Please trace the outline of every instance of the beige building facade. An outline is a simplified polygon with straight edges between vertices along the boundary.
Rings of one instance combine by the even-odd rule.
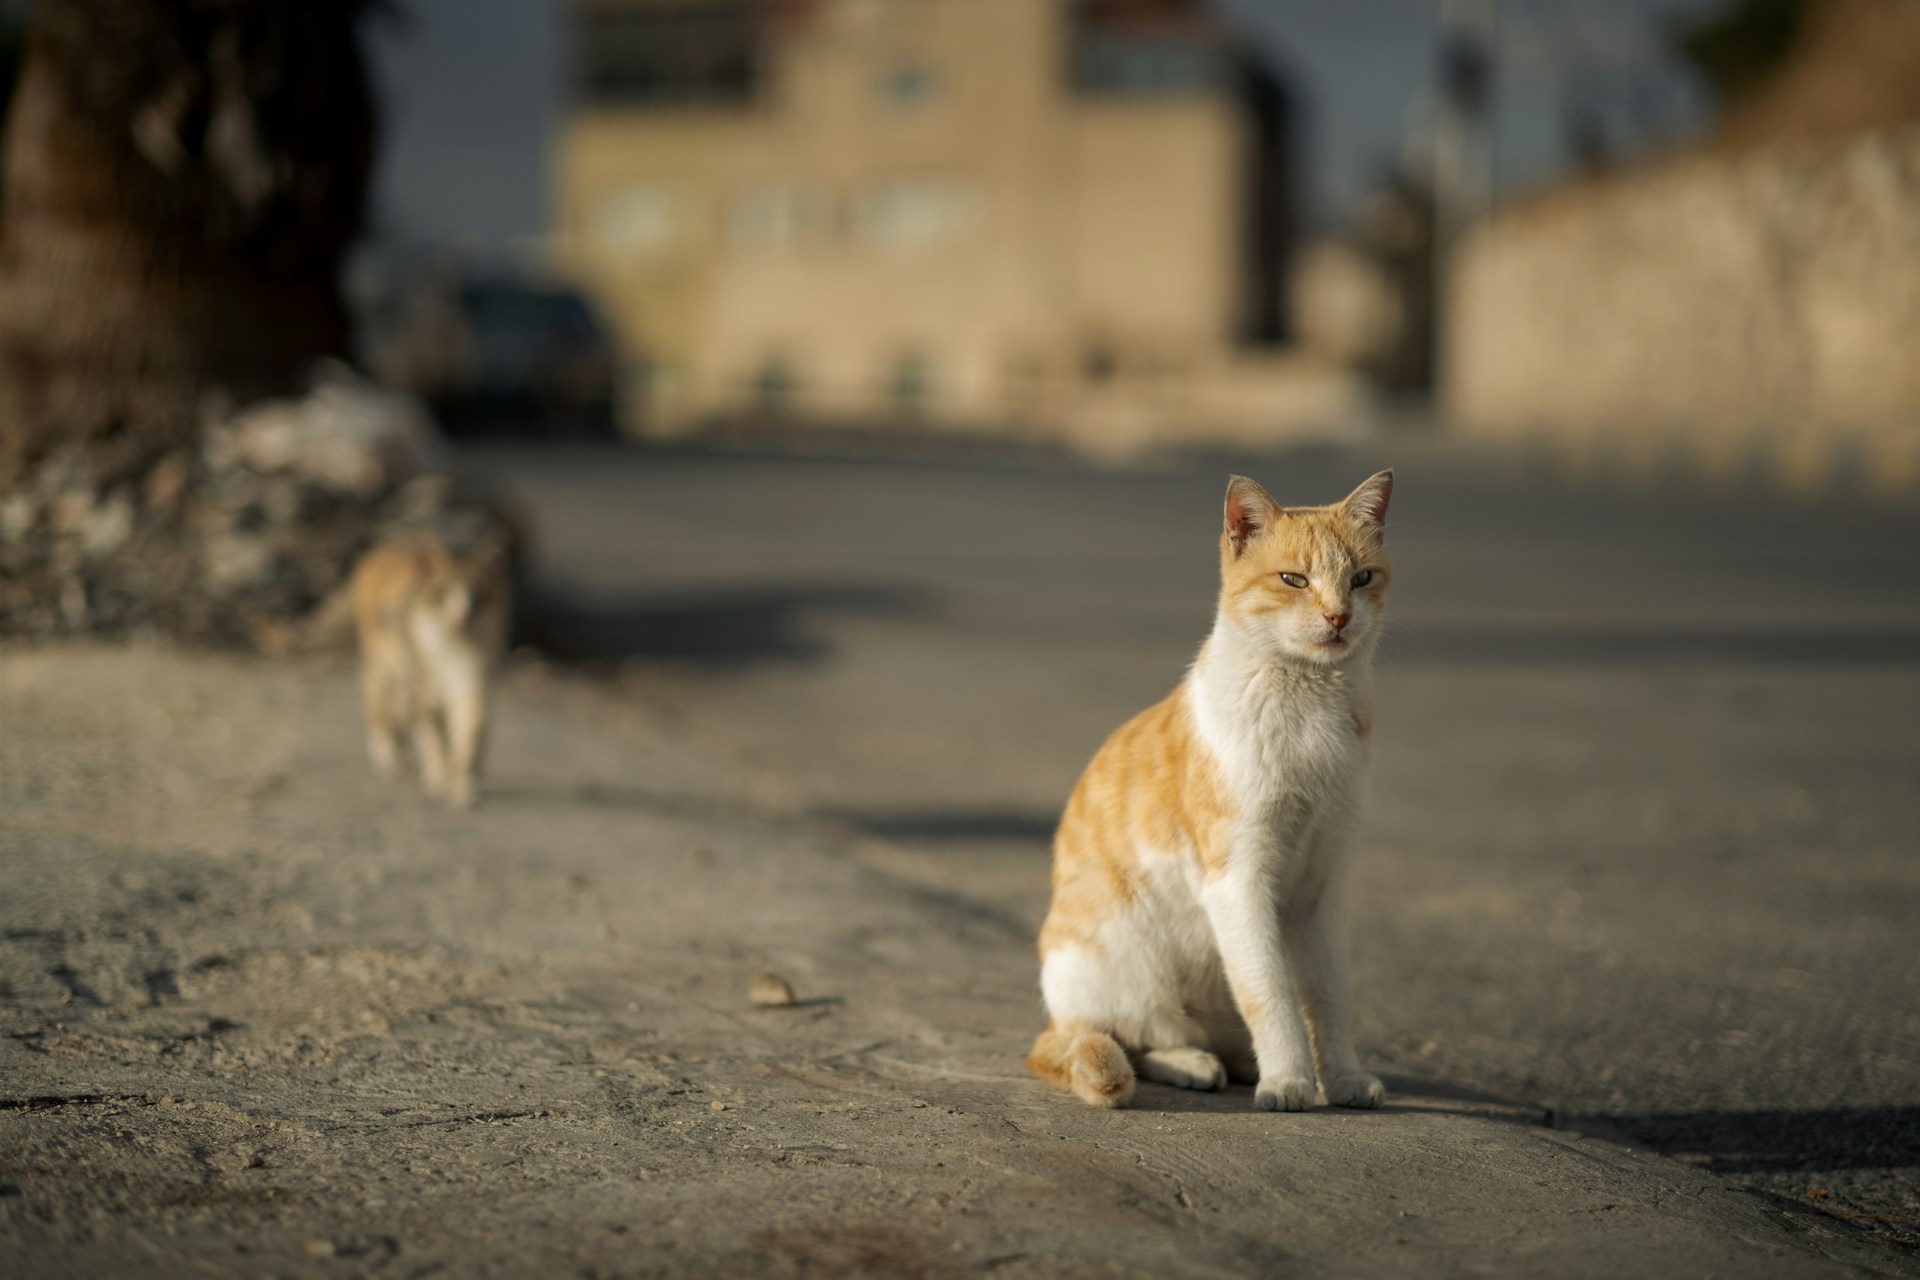
[[[1175,0],[598,0],[579,5],[582,91],[557,147],[557,224],[563,264],[596,293],[636,360],[630,417],[643,434],[670,435],[741,417],[1060,434],[1120,450],[1171,430],[1260,437],[1323,411],[1337,412],[1346,385],[1279,355],[1291,210],[1286,98],[1274,82],[1236,60],[1205,6]]]

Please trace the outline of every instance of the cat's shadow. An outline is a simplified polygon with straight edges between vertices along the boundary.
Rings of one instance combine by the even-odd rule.
[[[1459,1114],[1533,1127],[1551,1127],[1554,1114],[1543,1108],[1433,1078],[1380,1070],[1389,1097],[1383,1106],[1373,1110],[1334,1107],[1321,1103],[1303,1117],[1351,1117],[1419,1113]],[[1130,1110],[1159,1113],[1241,1113],[1253,1108],[1254,1085],[1230,1082],[1223,1090],[1203,1092],[1142,1080],[1138,1083]]]
[[[611,601],[552,574],[538,576],[521,590],[516,619],[516,639],[558,664],[589,667],[635,659],[726,671],[765,662],[810,663],[824,658],[831,648],[813,620],[825,614],[899,617],[924,615],[933,604],[926,590],[896,583],[790,583],[734,586],[721,590],[661,591]]]
[[[1051,840],[1059,820],[1057,811],[1010,808],[984,808],[872,809],[826,808],[816,811],[819,817],[867,836],[923,846],[937,846],[974,842],[1011,842],[1042,845]]]
[[[1679,1155],[1712,1172],[1726,1174],[1835,1172],[1840,1170],[1905,1169],[1920,1166],[1920,1106],[1881,1106],[1789,1110],[1669,1112],[1617,1115],[1577,1115],[1565,1118],[1564,1126],[1577,1130],[1593,1129],[1606,1136],[1618,1135],[1671,1155]]]

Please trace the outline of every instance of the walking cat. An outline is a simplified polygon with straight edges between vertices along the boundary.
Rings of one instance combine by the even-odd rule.
[[[1363,1069],[1349,1043],[1343,952],[1334,934],[1344,859],[1357,819],[1371,725],[1369,671],[1391,574],[1382,546],[1393,472],[1382,470],[1335,506],[1282,508],[1258,483],[1235,475],[1228,485],[1220,547],[1221,586],[1215,624],[1185,680],[1173,693],[1114,732],[1078,780],[1055,836],[1052,904],[1039,937],[1042,990],[1050,1021],[1026,1060],[1031,1072],[1099,1107],[1129,1104],[1136,1076],[1186,1088],[1219,1089],[1229,1077],[1253,1083],[1258,1107],[1304,1111],[1316,1100],[1316,1078],[1333,1105],[1376,1108],[1385,1098],[1381,1081]]]
[[[428,526],[407,531],[367,552],[355,568],[351,589],[361,653],[361,678],[369,756],[382,776],[396,776],[409,753],[423,791],[458,808],[473,804],[487,726],[490,671],[504,651],[511,614],[516,540],[508,527],[478,511],[456,511]]]

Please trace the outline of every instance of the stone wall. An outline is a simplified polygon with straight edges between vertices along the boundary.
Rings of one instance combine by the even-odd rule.
[[[1873,491],[1920,495],[1920,125],[1847,136],[1677,157],[1652,168],[1559,192],[1494,218],[1462,246],[1448,293],[1444,392],[1447,412],[1468,435],[1544,441],[1571,456],[1663,467],[1678,463],[1712,475],[1744,479],[1758,472],[1790,487],[1815,488],[1857,480]]]

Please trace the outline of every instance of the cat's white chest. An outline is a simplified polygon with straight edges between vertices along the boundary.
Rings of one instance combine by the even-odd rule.
[[[1314,672],[1295,672],[1218,663],[1197,669],[1191,696],[1198,735],[1216,758],[1225,787],[1239,814],[1242,833],[1252,844],[1289,858],[1312,851],[1324,833],[1347,826],[1356,809],[1366,761],[1365,747],[1355,728],[1353,683]]]
[[[1364,750],[1355,728],[1351,700],[1344,690],[1312,682],[1273,678],[1247,682],[1226,697],[1203,681],[1195,682],[1195,721],[1201,738],[1217,758],[1229,790],[1244,804],[1254,805],[1265,799],[1321,793],[1358,773],[1364,764]]]

